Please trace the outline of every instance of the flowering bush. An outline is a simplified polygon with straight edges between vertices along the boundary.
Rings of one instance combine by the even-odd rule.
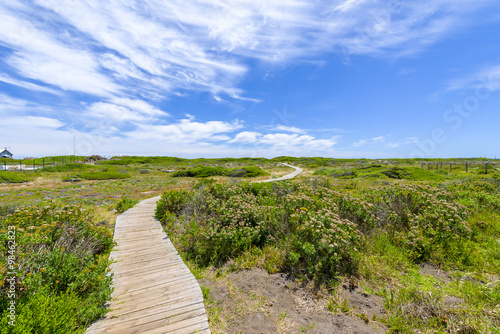
[[[408,249],[412,258],[417,261],[426,261],[439,252],[450,253],[459,244],[464,242],[472,237],[472,231],[466,221],[468,214],[466,208],[454,202],[454,196],[448,191],[427,185],[407,184],[402,184],[380,189],[367,189],[367,195],[377,208],[376,217],[377,223],[390,231],[394,241]]]
[[[77,206],[69,206],[62,208],[50,206],[42,208],[33,207],[17,209],[12,213],[0,219],[0,245],[2,249],[2,256],[0,260],[0,315],[0,333],[24,333],[33,332],[70,333],[83,331],[89,323],[103,315],[106,311],[102,306],[111,296],[111,277],[105,275],[108,264],[107,255],[113,244],[112,234],[105,227],[95,226],[88,212]],[[7,307],[10,301],[6,292],[9,288],[8,280],[14,277],[16,289],[16,327],[8,326]],[[9,232],[15,229],[15,271],[10,267],[9,258]]]
[[[157,212],[166,224],[171,238],[179,244],[180,250],[186,256],[202,265],[219,265],[230,259],[235,259],[254,248],[261,250],[269,246],[282,249],[284,255],[281,270],[287,269],[298,274],[324,280],[342,273],[354,273],[357,268],[357,253],[364,245],[364,239],[381,230],[387,231],[394,243],[406,249],[413,260],[417,262],[439,257],[439,254],[451,254],[458,258],[466,256],[467,249],[461,250],[460,245],[470,240],[473,234],[466,221],[467,211],[464,206],[455,203],[453,194],[443,189],[420,184],[400,184],[362,189],[334,188],[328,183],[316,182],[266,184],[232,183],[207,185],[201,188],[194,188],[191,192],[177,191],[166,193],[158,204]],[[165,208],[170,208],[165,215]]]
[[[363,239],[355,224],[345,219],[339,217],[337,207],[333,205],[332,209],[322,209],[312,213],[305,208],[298,209],[298,213],[292,215],[292,219],[298,227],[296,232],[293,236],[292,243],[292,247],[288,259],[290,265],[293,270],[298,270],[303,274],[316,276],[321,280],[323,275],[332,276],[341,273],[352,273],[356,268],[355,256],[358,250],[362,245]]]

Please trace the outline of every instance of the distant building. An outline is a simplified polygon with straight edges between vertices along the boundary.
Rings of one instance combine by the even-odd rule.
[[[6,150],[3,150],[0,154],[0,158],[7,158],[12,159],[13,155],[12,153],[7,150],[7,148],[4,149]]]

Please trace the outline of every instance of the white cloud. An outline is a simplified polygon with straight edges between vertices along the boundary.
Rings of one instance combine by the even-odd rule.
[[[312,136],[308,135],[288,134],[284,133],[268,134],[263,135],[262,133],[245,131],[237,134],[234,139],[231,140],[227,143],[232,143],[253,144],[257,147],[263,145],[272,151],[278,151],[287,152],[304,150],[302,151],[312,151],[316,152],[321,151],[327,151],[332,150],[339,137],[337,136],[327,139],[318,139]],[[263,150],[267,150],[264,148],[258,148]]]
[[[19,99],[13,98],[7,95],[0,93],[0,100],[2,101],[0,104],[0,112],[18,112],[22,110],[25,110],[27,106],[29,103],[28,101]]]
[[[139,129],[124,133],[127,137],[139,140],[152,140],[161,141],[169,145],[178,143],[185,144],[191,144],[210,141],[226,141],[230,138],[224,133],[230,133],[242,128],[243,126],[239,121],[229,122],[217,121],[201,122],[197,122],[192,119],[183,119],[178,122],[164,125],[148,124],[143,124],[139,125]]]
[[[114,98],[110,100],[114,103],[121,105],[130,108],[130,109],[149,116],[168,116],[168,113],[156,108],[150,104],[142,100],[135,99],[121,98]]]
[[[0,74],[0,81],[13,85],[21,87],[30,90],[38,91],[55,95],[61,95],[61,92],[53,89],[35,84],[25,81],[15,79],[5,74]]]
[[[256,132],[245,131],[237,134],[234,139],[230,140],[229,143],[254,143],[257,141],[257,137],[263,136],[260,133]]]
[[[377,143],[385,141],[386,137],[387,136],[378,136],[380,137],[375,137],[371,139],[373,142]]]
[[[279,124],[280,125],[277,125],[273,128],[270,130],[277,131],[282,131],[294,133],[300,134],[304,134],[306,131],[302,129],[300,129],[296,127],[291,126],[287,126]]]
[[[7,63],[19,73],[25,77],[61,87],[62,89],[83,92],[100,96],[107,96],[118,91],[118,87],[105,76],[99,73],[98,65],[89,51],[68,47],[49,32],[43,30],[24,18],[16,16],[19,12],[10,11],[0,5],[0,43],[11,48],[15,51],[7,58]]]
[[[398,148],[398,147],[410,144],[418,143],[419,142],[419,138],[417,137],[408,137],[396,142],[388,142],[387,145],[390,148]]]
[[[491,92],[495,91],[500,90],[500,65],[495,65],[475,72],[471,74],[464,77],[453,80],[449,83],[445,90],[445,92],[460,90],[474,90],[478,88],[485,89]]]
[[[245,57],[279,64],[295,61],[306,61],[328,52],[339,52],[346,56],[353,54],[384,55],[412,55],[471,21],[463,17],[496,2],[492,0],[481,0],[470,2],[449,0],[399,1],[365,0],[351,0],[328,2],[313,2],[305,0],[272,0],[264,1],[242,0],[235,3],[231,0],[208,1],[152,0],[143,3],[90,0],[83,1],[37,0],[35,5],[13,0],[0,3],[0,43],[13,51],[6,62],[21,75],[69,90],[106,97],[139,95],[152,99],[179,94],[178,90],[210,92],[223,103],[225,94],[231,98],[259,102],[246,96],[237,84],[249,70]]]
[[[65,125],[60,121],[56,119],[44,117],[28,116],[21,116],[19,117],[9,117],[2,119],[2,124],[7,127],[12,127],[22,131],[22,129],[31,128],[37,128],[56,129],[60,128]]]
[[[146,117],[135,111],[123,106],[111,103],[101,102],[97,102],[90,105],[86,110],[86,115],[92,117],[111,120],[115,122],[141,122],[146,120]]]
[[[360,140],[354,143],[353,144],[354,147],[360,147],[367,143],[367,140]]]

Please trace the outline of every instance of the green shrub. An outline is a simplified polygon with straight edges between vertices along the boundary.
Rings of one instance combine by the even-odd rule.
[[[108,255],[113,243],[112,235],[106,228],[95,226],[88,212],[78,207],[72,206],[61,208],[49,206],[44,208],[34,207],[18,209],[0,220],[0,245],[2,253],[0,260],[0,292],[0,333],[66,333],[83,332],[90,323],[105,314],[107,310],[102,306],[111,296],[111,276],[105,276],[109,262]],[[7,232],[15,229],[16,250],[15,254],[16,268],[16,327],[9,326],[8,307],[10,300],[5,292],[10,287],[6,280],[14,277],[5,270],[9,264],[7,254],[9,237]]]
[[[202,178],[216,176],[244,177],[255,177],[268,174],[258,167],[254,166],[245,167],[239,168],[228,169],[223,167],[210,167],[204,166],[202,167],[198,167],[182,171],[177,171],[172,174],[173,177],[198,177]]]
[[[22,183],[30,181],[30,178],[26,177],[26,176],[18,174],[18,173],[10,171],[0,171],[0,183]]]
[[[312,275],[321,281],[324,277],[332,278],[339,274],[351,274],[357,271],[357,267],[356,254],[362,245],[362,236],[357,229],[355,224],[345,219],[341,219],[339,215],[330,209],[324,209],[311,213],[303,209],[299,213],[292,216],[298,226],[297,231],[293,236],[292,247],[288,257],[288,261],[290,266],[294,271],[298,270],[301,274],[308,276]]]
[[[173,213],[178,215],[181,212],[188,200],[189,193],[184,190],[174,190],[172,191],[168,191],[164,192],[160,199],[157,203],[157,206],[155,212],[155,216],[158,220],[162,221],[166,213]]]
[[[115,210],[119,213],[123,213],[129,209],[135,206],[139,201],[130,199],[124,196],[123,195],[120,201],[116,203],[115,208]]]

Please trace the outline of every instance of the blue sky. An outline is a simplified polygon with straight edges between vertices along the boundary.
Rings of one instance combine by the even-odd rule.
[[[262,156],[271,157],[283,155],[375,158],[500,156],[497,133],[500,122],[500,2],[492,0],[461,1],[457,0],[388,1],[366,0],[309,1],[305,0],[167,0],[130,1],[74,0],[45,0],[27,1],[3,0],[0,4],[0,113],[2,120],[0,146],[9,146],[16,157],[73,154],[74,147],[79,155],[164,155],[186,157]]]

